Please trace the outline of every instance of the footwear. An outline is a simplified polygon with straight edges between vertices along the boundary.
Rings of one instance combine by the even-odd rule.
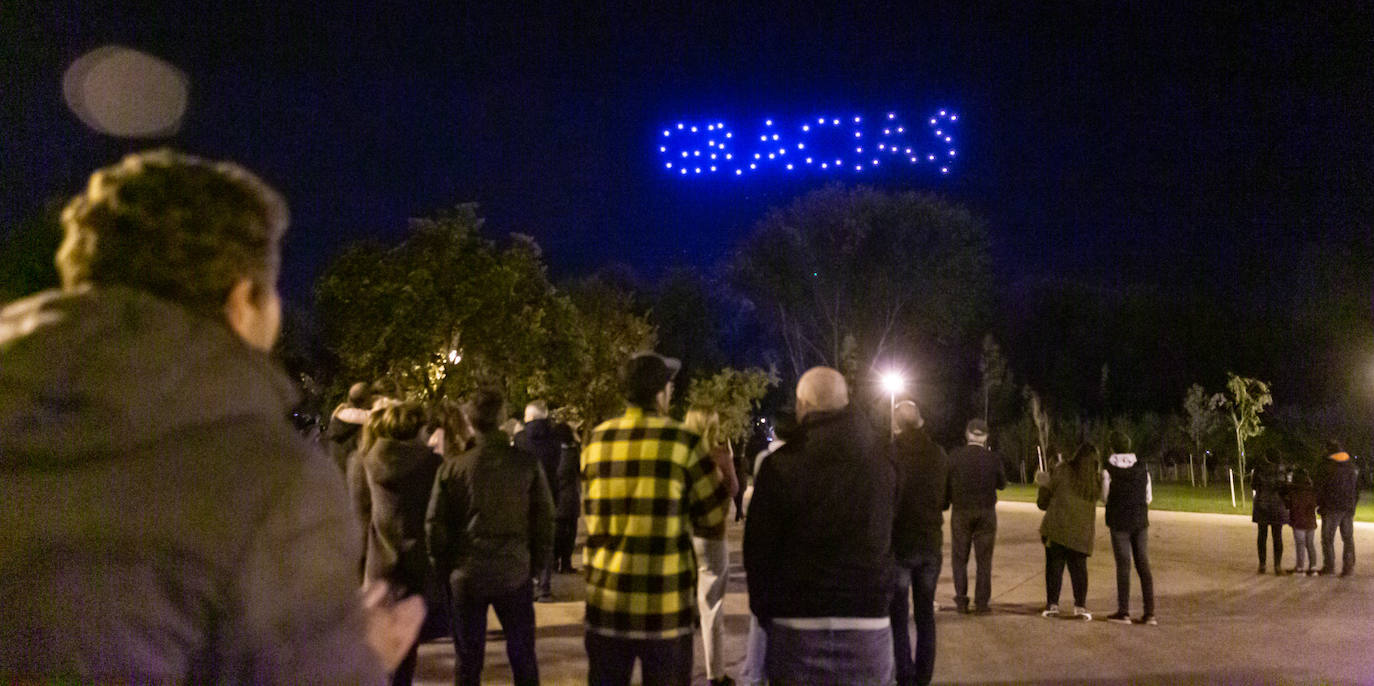
[[[1106,621],[1116,623],[1129,624],[1132,620],[1128,613],[1123,611],[1118,611],[1106,617]]]
[[[1276,567],[1275,566],[1274,573],[1277,576],[1286,576],[1289,572]]]
[[[1304,570],[1297,568],[1288,570],[1284,570],[1283,575],[1304,575]]]
[[[1315,568],[1308,568],[1305,572],[1307,576],[1317,576],[1319,571]]]
[[[544,592],[537,596],[534,600],[534,602],[541,603],[549,603],[554,602],[554,598],[552,594],[548,592]]]
[[[1334,568],[1323,567],[1316,572],[1320,576],[1331,576],[1335,574]]]
[[[1339,573],[1339,577],[1343,578],[1348,577],[1353,575],[1353,569],[1346,569]]]
[[[1092,614],[1082,607],[1075,606],[1073,610],[1073,619],[1080,619],[1084,621],[1092,621]]]
[[[1145,614],[1137,620],[1134,620],[1134,623],[1151,626],[1157,626],[1158,622],[1154,614]]]
[[[988,606],[984,605],[982,606],[978,606],[973,610],[972,614],[977,615],[988,615],[992,613],[992,609]]]
[[[1257,574],[1262,575],[1266,573],[1266,566],[1262,561],[1257,568]]]
[[[966,602],[964,603],[956,603],[955,609],[958,613],[963,614],[969,614],[970,612],[969,606]]]
[[[1042,617],[1051,618],[1059,616],[1059,607],[1055,604],[1048,604],[1044,610],[1040,613]]]

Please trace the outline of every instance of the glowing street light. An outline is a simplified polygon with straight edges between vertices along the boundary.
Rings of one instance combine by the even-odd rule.
[[[890,395],[890,437],[895,437],[895,398],[896,394],[905,390],[906,384],[906,379],[899,371],[891,370],[883,373],[880,377],[880,386]]]

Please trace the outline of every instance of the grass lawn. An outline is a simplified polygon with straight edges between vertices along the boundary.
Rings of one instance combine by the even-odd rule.
[[[1153,501],[1150,509],[1193,512],[1250,515],[1249,498],[1242,506],[1237,492],[1237,507],[1233,508],[1228,483],[1212,484],[1206,488],[1174,483],[1156,483],[1152,485]],[[998,496],[1008,501],[1035,502],[1037,489],[1032,485],[1012,483]],[[1368,493],[1363,493],[1355,517],[1355,521],[1374,522],[1374,498],[1370,498]]]

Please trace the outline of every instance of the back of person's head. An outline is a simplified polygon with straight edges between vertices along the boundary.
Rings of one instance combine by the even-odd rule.
[[[367,409],[371,407],[372,399],[371,385],[365,382],[358,382],[351,385],[348,392],[348,403],[354,407]]]
[[[910,400],[905,400],[896,404],[893,411],[895,430],[899,433],[906,433],[921,428],[924,422],[919,409],[915,402]]]
[[[540,419],[544,419],[548,417],[548,407],[546,401],[538,399],[527,404],[524,411],[524,422],[527,423]]]
[[[624,380],[626,392],[626,400],[631,404],[640,408],[655,409],[659,393],[663,392],[673,380],[680,368],[680,362],[675,359],[662,356],[652,352],[642,352],[636,354],[628,361],[624,370]]]
[[[1109,447],[1113,454],[1124,454],[1131,453],[1132,447],[1132,441],[1128,435],[1122,431],[1118,430],[1112,430],[1109,435],[1108,443]]]
[[[506,420],[506,406],[504,396],[499,392],[493,389],[483,389],[477,393],[473,401],[472,416],[472,423],[477,431],[481,433],[489,433],[500,429]]]
[[[965,437],[969,443],[977,445],[986,445],[989,435],[989,428],[987,424],[983,419],[976,418],[971,420],[966,424],[965,433]]]
[[[124,286],[148,292],[205,315],[220,319],[231,290],[242,280],[250,280],[255,298],[275,291],[280,259],[279,243],[288,223],[286,204],[278,193],[253,174],[233,163],[211,161],[163,149],[128,155],[118,163],[94,172],[84,192],[70,201],[61,216],[65,237],[55,259],[63,287],[69,290],[88,284],[100,286]]]
[[[454,455],[464,450],[476,433],[471,421],[469,408],[454,400],[446,397],[440,401],[437,410],[437,419],[439,426],[444,431],[445,447],[445,455]]]
[[[425,414],[421,405],[417,402],[408,400],[386,404],[372,413],[369,424],[369,429],[376,438],[404,441],[415,439],[425,420]]]
[[[1329,454],[1334,454],[1344,452],[1344,450],[1340,442],[1334,439],[1328,439],[1325,443],[1326,452]]]
[[[1293,471],[1293,483],[1305,486],[1313,486],[1313,481],[1307,469],[1302,467],[1299,467]]]
[[[797,414],[799,421],[808,413],[841,410],[849,404],[847,382],[839,371],[829,367],[818,366],[810,369],[800,377],[796,388]]]
[[[683,424],[685,428],[696,433],[701,436],[703,449],[709,452],[720,446],[724,440],[719,413],[709,408],[693,407],[686,414]]]

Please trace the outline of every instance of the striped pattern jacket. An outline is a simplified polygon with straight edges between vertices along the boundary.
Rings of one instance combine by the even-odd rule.
[[[587,629],[603,635],[637,639],[673,638],[692,633],[696,616],[696,564],[690,537],[723,537],[728,496],[722,477],[700,444],[700,437],[674,420],[630,406],[623,416],[598,425],[584,448],[581,459],[583,508],[588,535],[584,552],[587,586],[586,615]]]

